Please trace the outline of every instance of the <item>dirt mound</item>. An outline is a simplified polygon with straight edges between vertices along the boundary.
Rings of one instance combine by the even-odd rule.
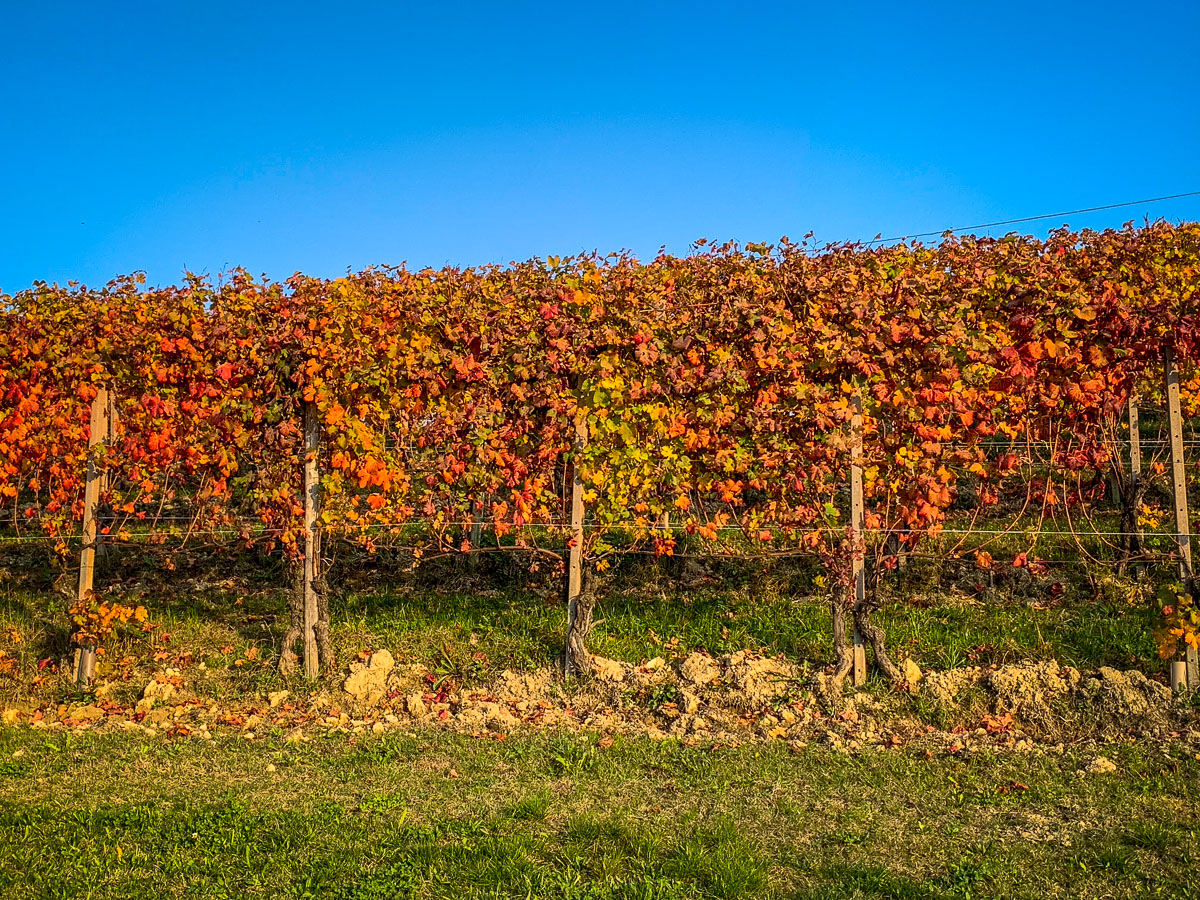
[[[1098,714],[1100,725],[1110,731],[1128,731],[1139,734],[1160,732],[1169,726],[1172,710],[1176,702],[1169,688],[1148,678],[1144,673],[1135,670],[1123,671],[1101,666],[1095,678],[1084,679],[1077,689],[1077,693]]]
[[[493,685],[496,695],[510,701],[525,701],[543,699],[547,697],[552,682],[550,670],[542,670],[531,673],[520,673],[504,670]]]
[[[991,697],[993,713],[1001,716],[1009,715],[1025,729],[1042,734],[1055,734],[1065,716],[1069,715],[1069,703],[1072,693],[1081,679],[1077,670],[1061,667],[1054,661],[1023,665],[1005,666],[986,673],[982,679],[982,684]]]
[[[742,710],[758,710],[777,703],[780,699],[799,692],[802,681],[802,674],[798,668],[781,657],[762,657],[743,651],[722,658],[722,682],[727,685],[726,698],[729,705]]]
[[[944,707],[954,707],[961,704],[962,700],[970,691],[978,686],[983,670],[977,667],[966,667],[940,672],[927,672],[920,683],[919,694]]]
[[[975,667],[926,674],[918,693],[952,716],[999,716],[1036,736],[1051,738],[1079,735],[1113,737],[1123,734],[1157,735],[1167,728],[1179,705],[1169,689],[1138,671],[1123,671],[1104,667],[1088,678],[1074,668],[1060,666],[1056,661],[1046,661],[986,669]]]
[[[821,692],[824,673],[812,673],[786,658],[743,651],[716,657],[698,652],[671,662],[659,657],[637,665],[601,658],[592,679],[565,680],[553,668],[501,672],[487,684],[466,687],[415,662],[397,661],[387,650],[379,650],[355,662],[328,690],[306,693],[296,687],[230,702],[203,697],[202,682],[189,683],[177,669],[163,670],[131,704],[103,698],[97,689],[96,702],[4,709],[2,722],[45,728],[134,729],[207,739],[218,730],[237,730],[250,741],[268,729],[300,741],[320,730],[354,733],[402,728],[439,728],[495,738],[525,729],[587,730],[725,746],[760,740],[782,739],[797,749],[813,742],[849,753],[906,746],[954,754],[990,749],[1037,753],[1067,740],[1108,740],[1133,736],[1159,738],[1173,731],[1200,751],[1196,717],[1163,686],[1139,672],[1105,668],[1086,674],[1052,661],[927,673],[904,690],[871,689],[832,699]]]
[[[708,655],[700,653],[693,653],[684,660],[679,667],[680,678],[687,683],[700,687],[704,686],[721,678],[721,670],[719,665]]]
[[[350,671],[343,684],[343,690],[359,703],[370,706],[378,703],[388,691],[387,683],[388,677],[394,667],[394,658],[388,650],[379,650],[372,654],[366,662],[356,662],[351,664]]]

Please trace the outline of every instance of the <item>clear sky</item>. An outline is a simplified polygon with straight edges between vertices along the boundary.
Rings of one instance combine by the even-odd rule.
[[[185,269],[213,274],[237,265],[281,279],[297,270],[330,277],[375,263],[476,264],[592,250],[685,251],[696,238],[768,240],[814,231],[821,240],[870,239],[1200,189],[1200,1],[1125,3],[707,3],[406,3],[62,2],[4,0],[0,19],[0,291],[14,292],[38,280],[99,282],[140,268],[154,284],[177,281]],[[1072,226],[1106,227],[1143,216],[1200,219],[1200,196],[1184,200],[1073,217]],[[1023,227],[1041,233],[1056,221]]]

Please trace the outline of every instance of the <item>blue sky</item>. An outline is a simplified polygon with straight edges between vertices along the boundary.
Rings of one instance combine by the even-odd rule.
[[[1194,69],[1200,38],[1200,3],[770,4],[423,4],[155,2],[93,3],[4,3],[0,17],[0,291],[15,292],[37,280],[103,282],[117,274],[144,269],[153,284],[177,281],[185,269],[213,274],[237,265],[281,279],[298,270],[328,277],[376,263],[475,264],[598,249],[685,252],[695,238],[769,240],[812,232],[822,240],[864,239],[1200,190],[1200,93]],[[1143,216],[1200,219],[1200,197],[1072,218],[1075,226],[1105,227]]]

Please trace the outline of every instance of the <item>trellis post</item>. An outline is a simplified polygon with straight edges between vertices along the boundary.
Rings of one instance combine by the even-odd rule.
[[[303,573],[303,639],[305,676],[314,680],[319,674],[319,653],[316,632],[319,615],[315,583],[319,569],[320,547],[318,523],[320,496],[320,479],[318,463],[320,424],[317,406],[312,402],[304,402],[304,525],[305,535]]]
[[[105,444],[110,435],[111,413],[108,387],[100,386],[91,405],[89,428],[89,449],[86,474],[82,530],[82,542],[77,593],[77,599],[82,603],[93,592],[97,527],[96,521],[100,495],[104,486],[104,474],[98,462],[99,448]],[[87,687],[94,679],[96,663],[96,648],[92,646],[81,646],[76,653],[75,683]]]
[[[1135,496],[1142,477],[1142,456],[1140,442],[1140,430],[1138,396],[1136,392],[1131,391],[1128,403],[1128,420],[1130,447],[1130,471],[1129,488],[1131,496]],[[1138,519],[1137,512],[1135,509],[1133,518],[1137,547],[1142,548],[1142,538],[1141,529],[1137,526]],[[1133,565],[1135,574],[1139,579],[1145,575],[1145,564],[1140,560]]]
[[[591,623],[584,622],[587,612],[580,606],[583,587],[584,519],[585,513],[580,458],[587,446],[588,436],[586,421],[581,415],[576,421],[572,473],[570,515],[570,526],[571,536],[568,556],[567,579],[567,643],[564,655],[564,671],[569,674],[576,670],[579,655],[576,650],[585,651],[579,633],[586,632]]]
[[[479,552],[482,541],[483,531],[483,518],[485,507],[485,500],[479,499],[472,502],[471,507],[472,522],[470,532],[470,552],[467,558],[467,568],[472,571],[476,570],[480,564],[481,557]]]
[[[1183,451],[1183,424],[1180,401],[1180,388],[1173,350],[1168,347],[1163,352],[1165,389],[1167,405],[1176,537],[1180,563],[1180,574],[1186,591],[1194,590],[1187,494],[1186,476]],[[1200,662],[1195,648],[1188,644],[1186,651],[1186,673],[1188,690],[1200,689]]]
[[[854,608],[860,608],[865,601],[866,580],[865,565],[864,508],[862,459],[863,455],[863,436],[862,397],[861,392],[856,392],[853,397],[851,425],[852,436],[851,455],[851,507],[852,569]],[[862,686],[866,679],[866,654],[864,637],[855,622],[853,633],[853,680],[855,685]]]
[[[473,505],[473,511],[474,519],[471,529],[471,544],[472,550],[477,550],[482,542],[483,529],[484,501],[478,500]]]

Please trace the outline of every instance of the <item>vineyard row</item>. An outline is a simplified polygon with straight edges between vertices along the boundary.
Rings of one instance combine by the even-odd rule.
[[[1045,516],[1090,516],[1097,497],[1088,474],[1116,471],[1112,439],[1135,405],[1165,411],[1181,579],[1167,634],[1192,655],[1199,640],[1188,556],[1183,424],[1200,405],[1200,226],[1158,224],[1105,232],[1056,232],[1048,238],[950,239],[936,246],[831,247],[814,254],[804,244],[702,246],[686,258],[576,257],[470,269],[371,269],[331,281],[296,276],[276,284],[236,271],[217,283],[198,277],[153,290],[133,276],[96,290],[40,284],[0,302],[0,500],[13,531],[85,536],[77,620],[91,622],[104,602],[84,581],[99,511],[119,534],[182,517],[192,538],[231,532],[294,559],[300,576],[287,652],[300,640],[306,671],[317,672],[329,629],[315,543],[321,533],[375,547],[419,533],[434,548],[479,546],[483,531],[515,550],[537,552],[530,523],[562,522],[569,527],[567,668],[585,668],[595,578],[617,538],[675,551],[664,517],[716,552],[732,538],[777,552],[800,550],[819,556],[831,592],[838,677],[864,671],[867,644],[886,675],[899,677],[871,615],[880,602],[875,584],[924,538],[941,533],[951,510],[967,510],[969,530],[1009,503]],[[1134,538],[1150,478],[1129,480],[1116,533]]]

